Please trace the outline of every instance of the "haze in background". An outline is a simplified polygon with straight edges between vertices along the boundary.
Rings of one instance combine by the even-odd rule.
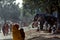
[[[16,0],[16,4],[20,3],[19,4],[20,9],[22,6],[23,0]]]

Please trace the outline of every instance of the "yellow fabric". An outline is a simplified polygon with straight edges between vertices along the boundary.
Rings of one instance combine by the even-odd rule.
[[[12,32],[13,40],[23,40],[22,36],[21,38],[20,30],[18,30],[14,25],[12,28]]]

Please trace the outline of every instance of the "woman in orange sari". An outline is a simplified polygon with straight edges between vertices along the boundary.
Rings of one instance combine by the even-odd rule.
[[[12,26],[12,32],[13,40],[23,40],[23,38],[21,36],[20,30],[18,30],[19,26],[20,25],[16,24]]]

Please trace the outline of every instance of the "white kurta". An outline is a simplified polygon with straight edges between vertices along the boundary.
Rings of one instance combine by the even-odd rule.
[[[40,22],[38,22],[38,26],[40,30]]]

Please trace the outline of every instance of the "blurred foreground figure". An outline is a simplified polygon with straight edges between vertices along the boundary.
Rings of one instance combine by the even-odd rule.
[[[6,33],[8,36],[9,29],[9,25],[7,23],[6,25]]]
[[[3,34],[5,37],[5,23],[2,28]]]
[[[18,30],[19,29],[19,25],[18,24],[14,24],[12,28],[12,36],[13,36],[13,40],[23,40],[23,37],[22,36],[23,36],[22,34],[25,34],[22,31],[24,30],[21,29],[21,30]],[[21,31],[21,32],[20,31]],[[22,32],[22,33],[21,33]]]
[[[2,30],[4,35],[4,36],[8,35],[9,29],[9,25],[5,23],[3,26]]]
[[[24,40],[25,40],[25,33],[23,28],[20,29],[21,36],[23,39]]]

